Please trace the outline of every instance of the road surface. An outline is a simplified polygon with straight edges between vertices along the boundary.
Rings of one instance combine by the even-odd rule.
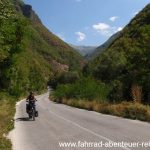
[[[37,104],[37,108],[39,112],[39,117],[34,121],[28,120],[28,116],[25,111],[25,100],[23,100],[16,105],[15,125],[15,129],[9,133],[9,137],[11,138],[13,146],[13,150],[150,150],[150,124],[143,122],[130,120],[112,116],[100,114],[95,112],[79,109],[56,103],[49,101],[48,96],[50,95],[47,93],[36,97],[38,100]],[[67,147],[62,147],[63,142],[66,142],[68,144],[74,144],[71,146]],[[125,144],[129,144],[128,147],[124,145],[124,148],[121,143]],[[113,146],[109,144],[113,142]]]

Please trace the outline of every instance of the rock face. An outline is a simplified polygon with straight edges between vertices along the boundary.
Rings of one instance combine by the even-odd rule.
[[[57,62],[58,61],[53,60],[52,63],[53,68],[54,67],[56,72],[68,72],[69,70],[69,66],[67,65],[62,64]]]
[[[23,9],[23,15],[29,18],[31,17],[33,13],[32,8],[32,6],[30,5],[24,5],[22,11]]]

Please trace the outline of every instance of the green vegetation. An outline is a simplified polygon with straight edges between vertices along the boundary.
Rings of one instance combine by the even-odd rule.
[[[82,57],[72,49],[72,48],[50,32],[45,28],[38,17],[32,9],[31,5],[25,5],[22,1],[18,0],[0,0],[0,130],[0,149],[11,149],[11,144],[3,136],[3,134],[8,132],[12,126],[10,122],[14,114],[14,110],[15,102],[21,97],[25,96],[31,90],[37,93],[41,93],[46,87],[49,80],[52,80],[53,74],[58,74],[65,71],[71,70],[75,70],[79,71],[81,69],[82,61]]]
[[[80,75],[77,71],[67,71],[69,72],[56,73],[52,76],[48,83],[53,89],[56,89],[57,85],[62,84],[64,84],[75,83],[78,79],[79,81]]]
[[[122,31],[110,41],[106,42],[106,49],[100,54],[95,58],[88,63],[83,69],[83,73],[84,77],[77,81],[69,84],[67,83],[65,84],[60,82],[57,84],[55,92],[53,92],[50,98],[54,101],[62,103],[80,108],[97,111],[102,113],[115,115],[127,118],[143,120],[144,121],[150,121],[150,108],[148,104],[150,104],[150,43],[149,45],[150,37],[150,22],[149,18],[150,14],[150,3],[125,27],[123,31]]]
[[[112,43],[120,36],[121,32],[118,32],[116,33],[109,38],[105,43],[96,48],[94,52],[90,54],[89,58],[92,59],[96,58],[96,57],[102,53],[104,51],[109,48]]]
[[[11,143],[5,139],[3,135],[9,131],[13,127],[11,121],[14,111],[14,107],[16,100],[25,95],[31,90],[39,93],[45,89],[47,83],[51,84],[56,90],[52,95],[54,101],[65,103],[69,105],[114,115],[135,119],[145,120],[150,121],[150,112],[149,106],[142,105],[141,102],[146,103],[150,103],[150,60],[149,62],[150,56],[150,22],[149,18],[150,14],[150,4],[130,22],[125,28],[106,48],[101,55],[90,61],[88,65],[84,67],[82,76],[81,69],[85,64],[82,57],[69,46],[52,33],[46,29],[30,5],[25,5],[21,0],[0,0],[0,129],[0,149],[11,149]],[[133,102],[121,102],[124,100]]]
[[[124,29],[120,34],[120,36],[111,44],[107,50],[106,50],[99,56],[89,63],[88,69],[86,69],[87,73],[91,72],[94,77],[106,83],[111,84],[113,88],[110,94],[111,99],[116,101],[122,99],[141,101],[148,103],[150,102],[150,96],[149,98],[150,90],[149,92],[150,86],[150,49],[150,43],[149,45],[150,37],[150,23],[149,19],[150,11],[150,3],[146,8],[137,15]],[[136,92],[140,97],[135,96]],[[115,94],[111,94],[115,92]]]
[[[20,96],[31,89],[34,89],[34,87],[39,87],[39,91],[44,88],[40,84],[40,88],[35,81],[34,83],[33,83],[31,78],[28,77],[34,77],[34,79],[38,81],[40,73],[37,72],[41,71],[43,74],[44,67],[39,65],[39,62],[37,62],[37,59],[41,59],[28,50],[27,45],[28,47],[28,32],[25,33],[26,29],[27,31],[29,27],[29,21],[21,15],[17,14],[13,8],[14,7],[10,1],[2,1],[1,3],[1,7],[5,13],[5,18],[1,18],[0,31],[0,49],[1,47],[0,54],[0,90],[4,89],[10,93],[12,95],[16,96]],[[46,84],[46,80],[44,83],[40,82],[43,84]],[[34,64],[31,67],[30,64]],[[45,78],[44,74],[42,78]],[[32,60],[32,56],[33,54],[33,58]],[[31,87],[34,86],[33,88]]]
[[[87,78],[83,78],[79,80],[72,84],[62,84],[57,86],[57,90],[53,93],[54,98],[56,98],[58,102],[59,101],[64,98],[71,99],[76,99],[91,100],[103,101],[107,101],[107,97],[110,89],[109,90],[109,86],[107,86],[103,83],[93,80],[95,79]]]
[[[109,86],[106,84],[88,77],[84,77],[81,79],[76,81],[76,82],[68,84],[69,83],[63,84],[58,84],[55,91],[50,95],[50,99],[55,102],[60,103],[62,103],[71,106],[92,111],[100,112],[101,113],[113,115],[126,118],[135,119],[143,121],[149,121],[150,123],[150,106],[145,105],[141,104],[138,102],[129,102],[121,100],[119,101],[111,100],[110,98],[110,94],[112,90],[113,87]],[[114,93],[114,94],[117,99],[117,94]]]
[[[32,30],[34,30],[34,34],[33,36],[33,32],[29,32],[32,37],[31,40],[32,49],[36,49],[36,51],[42,55],[44,59],[53,64],[53,60],[57,61],[59,63],[64,64],[69,66],[69,70],[80,70],[83,59],[80,54],[74,51],[74,49],[67,44],[61,40],[56,36],[52,33],[44,26],[39,18],[32,9],[33,8],[29,5],[20,4],[21,9],[20,13],[27,17],[30,21],[31,19],[32,26]],[[55,70],[57,68],[53,68],[53,66],[51,67]],[[36,35],[35,39],[34,36],[34,35]]]
[[[0,130],[1,128],[0,133],[0,149],[3,150],[11,150],[11,145],[10,141],[5,139],[6,134],[13,128],[13,124],[12,119],[14,115],[15,109],[15,98],[12,98],[12,96],[10,96],[6,93],[5,92],[1,92],[0,95]]]
[[[8,0],[1,0],[0,7],[1,12],[0,23],[0,89],[4,89],[8,91],[11,95],[18,96],[24,95],[28,91],[33,90],[38,92],[42,90],[46,87],[47,83],[55,73],[56,74],[65,70],[76,70],[74,69],[80,70],[82,62],[82,57],[77,53],[73,51],[73,49],[50,32],[43,26],[40,20],[33,10],[31,6],[27,5],[17,0],[12,1]],[[59,70],[59,72],[56,71]]]

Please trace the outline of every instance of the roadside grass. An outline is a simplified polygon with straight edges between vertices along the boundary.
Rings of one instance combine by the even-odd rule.
[[[14,126],[12,119],[14,115],[15,111],[15,99],[11,97],[5,93],[0,93],[0,150],[11,150],[12,145],[11,144],[10,140],[7,139],[6,136],[10,130],[12,130]]]
[[[127,102],[125,102],[125,101],[118,104],[111,104],[106,102],[106,103],[98,101],[89,101],[85,100],[69,99],[56,99],[52,96],[50,96],[50,100],[55,101],[53,102],[62,103],[71,106],[79,108],[84,109],[91,111],[95,111],[100,113],[112,115],[121,117],[126,118],[137,120],[145,121],[150,122],[150,106],[137,103]]]
[[[135,101],[130,102],[124,101],[118,101],[118,103],[113,103],[109,101],[109,94],[111,90],[111,86],[105,84],[90,77],[82,77],[81,79],[72,84],[59,84],[55,90],[50,94],[50,99],[58,103],[62,103],[71,106],[92,111],[95,111],[100,113],[113,115],[126,118],[135,119],[143,121],[147,121],[150,122],[150,106],[148,105],[144,105]]]
[[[14,123],[13,118],[16,110],[15,105],[18,100],[18,98],[11,96],[6,92],[0,92],[0,150],[12,150],[12,146],[11,141],[7,138],[7,134],[14,128]],[[44,89],[36,92],[35,91],[36,95],[39,95],[45,93],[47,90]],[[25,96],[25,94],[23,94],[23,95],[19,97],[19,99],[23,99]]]

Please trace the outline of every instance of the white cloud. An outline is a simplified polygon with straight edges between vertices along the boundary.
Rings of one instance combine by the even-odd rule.
[[[95,30],[103,35],[110,36],[111,30],[111,26],[105,23],[99,23],[94,25],[93,26],[93,27]]]
[[[134,17],[142,10],[140,9],[137,11],[132,12],[132,16]]]
[[[133,16],[135,16],[140,12],[138,11],[137,11],[133,13]]]
[[[64,41],[66,40],[63,33],[57,33],[56,35],[61,39]]]
[[[123,27],[118,27],[117,29],[117,33],[118,32],[123,30]]]
[[[86,35],[83,33],[79,31],[74,33],[79,37],[77,37],[77,41],[81,42],[82,41],[86,38]]]
[[[102,35],[105,36],[110,36],[117,32],[122,30],[122,27],[109,26],[111,25],[104,23],[99,23],[94,25],[93,24],[93,29],[94,29]]]
[[[93,25],[93,27],[94,29],[102,31],[100,30],[106,30],[110,28],[110,26],[108,24],[104,23],[99,23],[95,25]]]
[[[108,19],[113,22],[117,20],[119,17],[117,16],[113,16]]]

